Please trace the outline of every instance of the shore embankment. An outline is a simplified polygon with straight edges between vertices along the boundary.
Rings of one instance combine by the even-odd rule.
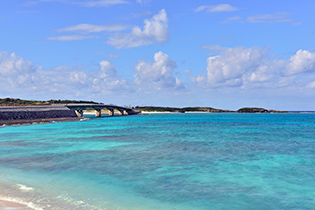
[[[76,115],[75,111],[71,110],[65,106],[57,105],[48,105],[46,106],[0,106],[0,126],[7,125],[22,124],[45,123],[55,122],[68,121],[78,121],[82,119]]]

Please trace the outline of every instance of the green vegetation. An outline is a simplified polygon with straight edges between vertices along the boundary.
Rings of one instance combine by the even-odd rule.
[[[99,104],[96,102],[92,101],[88,101],[66,100],[53,100],[53,99],[46,101],[30,100],[26,100],[10,98],[5,98],[1,99],[0,97],[0,106],[19,106],[38,105],[45,105],[58,104],[62,104],[81,103],[88,103]]]
[[[246,108],[242,108],[237,111],[239,113],[264,113],[268,112],[268,110],[263,108],[249,107],[244,107]]]
[[[217,109],[210,107],[186,107],[182,108],[170,107],[166,107],[148,106],[136,106],[135,108],[140,111],[155,112],[231,112],[233,111]]]
[[[182,108],[170,107],[147,106],[136,106],[135,109],[146,112],[182,112],[180,113],[189,112],[210,112],[214,113],[229,112],[234,112],[236,111],[227,110],[217,109],[210,107],[186,107]],[[249,107],[244,107],[246,108],[242,108],[237,111],[239,113],[286,113],[286,111],[270,110],[268,110],[263,108]]]
[[[287,113],[287,111],[272,110],[268,110],[263,108],[249,107],[244,107],[246,108],[242,108],[237,111],[239,113]]]

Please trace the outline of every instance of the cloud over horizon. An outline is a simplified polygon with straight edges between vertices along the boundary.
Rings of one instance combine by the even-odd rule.
[[[254,47],[250,48],[242,47],[229,48],[220,46],[203,46],[216,54],[207,58],[206,72],[194,77],[190,75],[191,82],[184,82],[176,76],[176,61],[171,60],[169,56],[161,51],[154,54],[154,61],[138,60],[134,68],[134,78],[129,80],[120,76],[114,64],[108,60],[100,60],[97,69],[86,71],[80,66],[58,66],[50,70],[34,65],[34,63],[12,53],[0,52],[0,87],[2,96],[8,96],[36,98],[88,98],[120,98],[117,96],[132,96],[145,100],[150,100],[142,97],[157,95],[161,97],[173,97],[177,95],[184,97],[203,94],[209,91],[223,93],[227,91],[237,93],[245,89],[250,90],[257,89],[261,91],[272,91],[274,95],[278,90],[297,94],[302,90],[311,92],[315,87],[315,53],[305,50],[300,50],[287,59],[276,59],[267,48]],[[155,99],[150,98],[158,103]]]
[[[35,66],[33,62],[25,60],[23,57],[15,55],[15,53],[10,54],[0,51],[0,86],[2,93],[11,94],[16,94],[22,91],[25,96],[34,95],[41,98],[50,95],[56,95],[67,98],[72,97],[83,97],[87,94],[92,96],[99,95],[108,96],[115,95],[119,92],[125,93],[138,91],[142,92],[155,91],[170,89],[178,90],[184,88],[183,84],[178,78],[174,76],[174,70],[177,66],[175,60],[170,60],[168,55],[162,52],[155,53],[153,62],[138,61],[138,63],[134,68],[135,72],[133,80],[127,80],[117,75],[116,67],[108,60],[103,60],[99,62],[98,69],[86,71],[82,70],[81,66],[58,66],[50,70],[46,70],[39,66]]]
[[[37,69],[34,64],[30,61],[26,61],[23,57],[15,55],[15,53],[8,54],[7,52],[1,52],[0,50],[0,88],[2,91],[5,90],[9,92],[11,91],[11,88],[20,90],[24,89],[24,90],[28,89],[32,89],[35,81],[35,74],[37,70]]]
[[[315,53],[305,50],[298,50],[295,55],[292,55],[290,59],[279,59],[273,58],[272,54],[268,49],[257,47],[253,47],[249,48],[243,47],[228,48],[219,46],[205,46],[206,49],[212,50],[218,55],[210,56],[207,60],[207,73],[196,76],[191,79],[198,84],[204,86],[209,86],[214,88],[223,86],[228,87],[237,87],[246,88],[256,86],[263,87],[279,87],[295,85],[299,82],[299,78],[291,76],[299,75],[304,76],[307,74],[315,71]],[[302,82],[298,85],[305,86]]]

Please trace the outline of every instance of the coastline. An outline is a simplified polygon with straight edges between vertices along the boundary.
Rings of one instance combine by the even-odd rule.
[[[8,120],[0,121],[0,127],[9,126],[30,125],[33,124],[52,123],[59,122],[73,122],[87,120],[86,118],[82,117],[67,117],[63,118],[54,118],[38,119],[34,119],[16,120]]]
[[[207,113],[205,114],[212,113],[228,113],[228,112],[212,112],[196,111],[190,111],[180,112],[176,112],[160,111],[141,111],[141,114],[185,114],[185,113],[189,114],[192,113],[190,114],[197,113]],[[232,112],[229,112],[229,114],[230,113]]]
[[[15,202],[11,201],[5,200],[0,200],[0,210],[34,210],[36,209],[32,208],[26,204],[21,203],[14,201]]]

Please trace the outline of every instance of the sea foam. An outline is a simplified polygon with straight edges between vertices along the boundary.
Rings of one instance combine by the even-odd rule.
[[[18,184],[17,185],[22,192],[27,192],[35,190],[33,189],[35,188],[29,187],[25,186],[27,185]]]

